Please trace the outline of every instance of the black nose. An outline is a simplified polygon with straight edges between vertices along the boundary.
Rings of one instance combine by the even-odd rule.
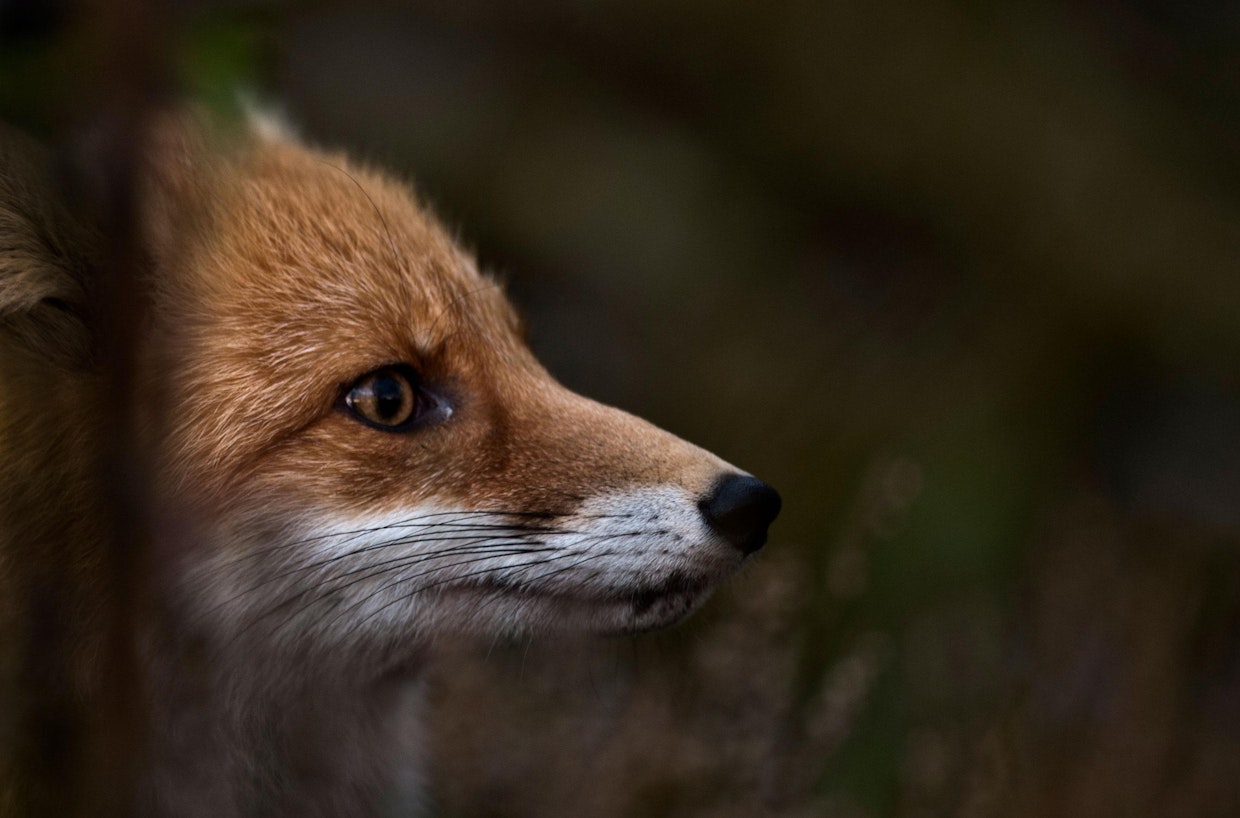
[[[767,540],[767,528],[780,512],[782,501],[777,491],[765,483],[751,476],[735,474],[723,478],[717,482],[709,494],[699,502],[699,508],[709,526],[747,555],[762,547]]]

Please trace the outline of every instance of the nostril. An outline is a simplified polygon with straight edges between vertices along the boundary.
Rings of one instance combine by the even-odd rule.
[[[709,526],[747,555],[757,550],[766,542],[768,527],[780,512],[782,502],[779,493],[766,483],[751,476],[735,474],[723,478],[716,483],[709,494],[699,502],[699,508]]]

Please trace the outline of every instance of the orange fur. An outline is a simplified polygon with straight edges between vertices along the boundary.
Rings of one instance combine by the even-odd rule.
[[[448,628],[519,630],[550,627],[627,630],[668,624],[691,610],[758,545],[779,504],[773,492],[708,453],[630,415],[569,393],[538,364],[521,339],[518,319],[497,284],[483,275],[404,185],[339,155],[315,152],[277,134],[220,134],[179,115],[156,128],[141,184],[150,326],[142,328],[140,424],[155,465],[155,515],[176,528],[173,566],[152,591],[161,618],[140,623],[137,643],[150,669],[153,759],[143,784],[152,812],[176,814],[364,814],[392,788],[390,713],[379,707],[394,668],[406,667],[432,633]],[[38,409],[0,397],[0,478],[12,491],[0,508],[0,588],[51,587],[53,600],[75,609],[63,629],[80,689],[59,692],[73,714],[103,669],[90,666],[92,610],[105,604],[88,580],[99,534],[90,530],[92,428],[88,408],[98,381],[90,361],[90,259],[99,239],[57,209],[54,195],[12,154],[3,154],[0,235],[16,251],[0,258],[0,369],[8,395],[39,395],[34,379],[57,385]],[[438,414],[398,431],[362,421],[345,399],[367,375],[391,366],[412,374],[419,400]],[[39,607],[18,593],[16,605],[0,604],[1,683],[23,674],[20,643]],[[72,510],[79,529],[56,541],[54,521]],[[12,702],[30,692],[20,678],[1,692]],[[0,777],[0,805],[18,789]],[[323,768],[311,782],[290,769]],[[322,743],[292,740],[311,730]]]

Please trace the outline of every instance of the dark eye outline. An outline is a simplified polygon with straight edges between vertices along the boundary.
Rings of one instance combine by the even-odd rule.
[[[450,409],[441,401],[422,387],[416,371],[406,365],[399,364],[379,367],[366,373],[355,380],[344,389],[338,405],[355,420],[367,426],[384,432],[397,433],[407,432],[433,421],[444,419],[450,414]],[[389,424],[367,417],[355,405],[355,393],[373,379],[384,375],[402,380],[409,388],[413,402],[408,417],[396,423]]]

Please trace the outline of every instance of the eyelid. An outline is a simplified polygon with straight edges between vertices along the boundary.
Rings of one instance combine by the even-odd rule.
[[[415,389],[419,389],[421,385],[421,379],[416,369],[410,365],[399,362],[375,366],[364,371],[341,383],[339,389],[339,404],[344,406],[344,401],[352,390],[369,378],[388,371],[394,371],[404,376]]]

